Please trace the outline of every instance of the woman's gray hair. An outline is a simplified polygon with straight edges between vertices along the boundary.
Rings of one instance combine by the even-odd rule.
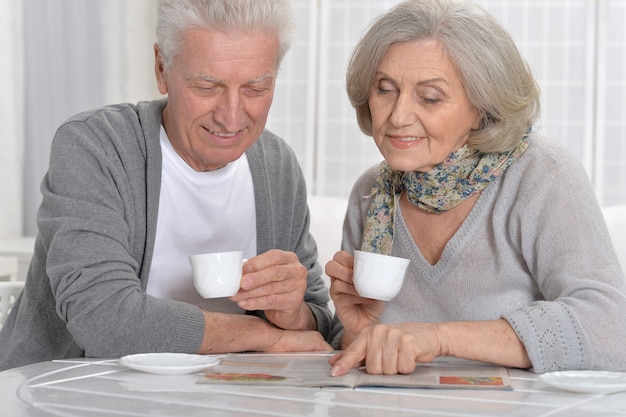
[[[157,43],[162,59],[165,72],[169,70],[173,59],[181,46],[183,33],[190,29],[203,28],[214,29],[222,31],[240,30],[246,32],[254,32],[258,31],[276,33],[279,40],[279,46],[277,68],[290,47],[295,30],[295,18],[290,0],[159,0],[156,31]]]
[[[540,92],[528,65],[521,55],[512,37],[497,20],[481,7],[469,1],[457,0],[406,0],[379,16],[372,24],[353,52],[348,68],[346,80],[348,96],[355,110],[360,128],[367,135],[372,135],[372,120],[368,100],[377,69],[384,55],[391,46],[399,43],[424,40],[439,40],[459,72],[470,103],[482,113],[481,127],[470,135],[468,145],[482,152],[503,152],[514,148],[540,114]]]

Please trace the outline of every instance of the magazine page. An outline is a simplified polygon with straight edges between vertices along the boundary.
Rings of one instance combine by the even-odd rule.
[[[210,368],[200,377],[198,383],[281,385],[315,387],[341,386],[353,388],[367,386],[392,387],[447,388],[482,389],[511,389],[509,374],[506,368],[452,358],[439,358],[431,363],[419,364],[414,372],[408,375],[369,375],[362,369],[354,369],[346,375],[339,377],[331,377],[328,360],[333,354],[307,353],[298,353],[294,354],[227,354],[218,365]]]
[[[224,357],[219,364],[208,369],[198,382],[203,383],[264,384],[314,387],[331,386],[338,386],[353,387],[359,374],[356,370],[344,376],[335,378],[330,376],[330,366],[327,361],[333,354],[321,353],[297,353],[295,354],[229,354]]]
[[[451,361],[441,358],[429,363],[420,363],[412,374],[404,375],[370,375],[361,369],[355,386],[417,387],[426,388],[452,388],[475,389],[511,389],[510,376],[507,368],[472,362],[465,363],[457,360]]]

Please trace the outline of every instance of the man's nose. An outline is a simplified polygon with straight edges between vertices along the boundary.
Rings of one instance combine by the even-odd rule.
[[[238,92],[234,91],[227,91],[221,95],[214,113],[216,121],[222,125],[228,132],[234,132],[240,130],[243,118],[244,110],[243,102]]]

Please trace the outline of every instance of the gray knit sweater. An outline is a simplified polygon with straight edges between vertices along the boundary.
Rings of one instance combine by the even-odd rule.
[[[145,293],[154,247],[159,203],[161,164],[159,131],[165,100],[110,106],[76,115],[59,128],[52,144],[49,170],[42,183],[43,200],[38,213],[38,234],[25,288],[0,333],[0,370],[40,361],[72,357],[114,357],[137,352],[198,352],[203,336],[205,318],[197,306],[171,300],[151,297]],[[257,246],[259,254],[273,248],[295,252],[308,271],[308,288],[305,299],[317,319],[318,330],[326,337],[329,331],[331,315],[327,307],[328,296],[317,260],[316,244],[308,231],[309,221],[304,180],[295,156],[286,143],[266,130],[247,152],[254,185],[257,222]]]
[[[484,190],[466,220],[448,243],[439,261],[432,266],[423,258],[408,231],[401,212],[396,215],[396,230],[391,254],[412,259],[400,295],[385,306],[381,322],[394,323],[411,321],[434,322],[465,320],[490,320],[502,318],[508,321],[525,346],[535,372],[574,369],[626,370],[626,283],[613,248],[599,207],[587,175],[576,159],[562,146],[533,135],[528,149],[507,171],[504,176]],[[364,218],[370,201],[367,197],[378,172],[377,166],[362,174],[352,191],[344,232],[343,248],[350,252],[361,245]],[[341,325],[336,325],[333,337],[335,346],[341,334]]]

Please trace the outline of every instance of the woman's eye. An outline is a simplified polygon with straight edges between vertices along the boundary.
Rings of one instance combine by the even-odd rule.
[[[426,104],[436,104],[441,101],[440,100],[439,98],[429,97],[422,97],[422,101]]]
[[[378,94],[389,94],[395,92],[396,90],[395,86],[389,82],[384,80],[380,80],[376,85],[376,90]]]

